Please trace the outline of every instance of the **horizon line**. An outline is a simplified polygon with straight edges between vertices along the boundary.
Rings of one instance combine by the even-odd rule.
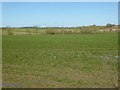
[[[36,25],[30,26],[3,26],[1,27],[0,25],[0,28],[50,28],[48,27],[53,28],[57,28],[55,27],[62,28],[67,28],[74,27],[74,28],[78,27],[91,26],[106,26],[108,24],[104,25],[98,25],[92,24],[94,25],[87,25],[75,26],[38,26],[40,25],[36,26],[38,25],[34,26]],[[119,26],[119,24],[113,24],[111,25]]]

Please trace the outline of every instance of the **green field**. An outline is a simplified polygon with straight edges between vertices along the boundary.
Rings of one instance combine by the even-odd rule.
[[[115,34],[83,34],[75,35],[77,34],[65,35],[19,35],[13,36],[15,35],[9,35],[3,36],[2,49],[2,55],[3,61],[2,59],[3,67],[3,86],[6,87],[26,87],[24,88],[30,87],[59,88],[85,88],[90,87],[88,88],[97,87],[116,87],[118,79],[118,69],[117,71],[118,63],[117,57],[118,55],[118,35],[114,33]]]

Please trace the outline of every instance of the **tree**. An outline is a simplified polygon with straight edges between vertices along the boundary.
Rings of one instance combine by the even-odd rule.
[[[105,25],[108,27],[112,27],[114,25],[109,23]]]
[[[109,28],[110,32],[112,30],[112,26],[114,26],[114,24],[111,24],[110,23],[106,24],[106,27]]]
[[[93,24],[95,25],[91,25],[95,27],[97,25]]]

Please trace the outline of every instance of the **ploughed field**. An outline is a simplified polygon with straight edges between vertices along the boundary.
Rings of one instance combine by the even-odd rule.
[[[118,35],[114,33],[115,34],[95,34],[65,35],[15,35],[17,36],[9,35],[3,36],[2,41],[3,39],[2,46],[2,63],[3,74],[2,72],[3,82],[3,87],[21,87],[26,88],[30,87],[34,88],[35,87],[40,88],[38,87],[45,88],[69,88],[67,87],[74,88],[83,88],[90,87],[88,88],[101,87],[116,87],[118,83]]]

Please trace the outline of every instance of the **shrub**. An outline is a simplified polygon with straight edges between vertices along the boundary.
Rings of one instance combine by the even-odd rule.
[[[92,30],[84,29],[86,30],[81,30],[81,33],[84,34],[91,34],[92,32]]]
[[[47,34],[53,35],[56,34],[56,31],[52,29],[47,29],[46,31],[46,35]]]
[[[7,29],[8,35],[14,35],[14,33],[12,29]]]

